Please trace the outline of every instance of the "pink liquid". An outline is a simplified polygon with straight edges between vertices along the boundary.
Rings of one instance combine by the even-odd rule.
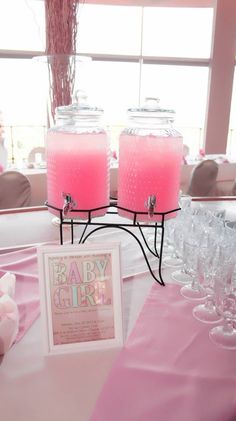
[[[107,137],[105,133],[86,133],[80,134],[74,133],[56,132],[50,131],[47,137],[47,189],[48,203],[60,209],[63,207],[64,201],[62,194],[63,192],[71,195],[76,204],[75,209],[86,210],[109,205],[109,147]],[[88,219],[88,212],[81,212],[77,213],[73,212],[67,216]],[[98,211],[92,212],[92,216],[103,216],[107,209]],[[57,215],[59,213],[49,208],[51,212]]]
[[[178,200],[180,180],[180,175],[182,155],[182,137],[157,137],[152,135],[142,136],[128,135],[124,133],[120,137],[120,142],[118,184],[118,205],[137,212],[147,212],[146,204],[149,195],[156,195],[156,206],[154,212],[166,212],[178,208]],[[157,215],[149,219],[148,215],[140,215],[136,217],[138,221],[160,221],[161,217]],[[133,219],[133,215],[125,211],[119,210],[119,215]],[[165,217],[167,219],[175,216],[175,212]]]

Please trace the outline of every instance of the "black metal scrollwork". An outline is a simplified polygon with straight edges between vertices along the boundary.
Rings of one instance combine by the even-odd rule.
[[[94,233],[100,230],[108,228],[118,228],[128,233],[136,240],[140,247],[150,273],[156,282],[163,286],[165,285],[162,275],[162,256],[163,254],[165,222],[167,215],[168,215],[181,209],[177,208],[166,212],[154,212],[156,201],[153,196],[149,196],[146,204],[150,205],[147,212],[135,212],[129,209],[121,207],[117,205],[117,200],[112,198],[109,204],[106,206],[85,210],[70,208],[68,214],[65,215],[64,208],[62,209],[55,207],[46,202],[46,206],[57,211],[60,219],[60,243],[64,244],[63,235],[63,225],[70,225],[71,244],[74,244],[74,226],[78,225],[85,226],[79,239],[79,244],[83,243]],[[97,211],[106,209],[106,214],[113,214],[118,215],[118,209],[129,213],[130,217],[130,223],[126,218],[124,223],[123,221],[123,217],[120,217],[121,221],[117,223],[103,222],[97,216],[95,222],[92,218]],[[158,259],[158,270],[159,280],[153,269],[152,269],[145,250],[145,246],[150,253]],[[151,248],[144,232],[144,228],[153,229],[154,234],[152,247]],[[143,215],[148,215],[150,222],[145,223],[136,221]],[[84,220],[79,219],[78,215],[80,212],[88,215],[88,219]],[[159,249],[159,251],[157,245],[157,236],[158,230],[161,230],[161,235]],[[132,228],[137,228],[141,234],[141,238],[141,239],[130,229]],[[151,222],[151,220],[154,215],[159,215],[160,222]],[[73,213],[77,214],[76,219],[72,218]],[[88,231],[88,227],[94,227],[93,228]],[[144,246],[141,240],[143,240]]]

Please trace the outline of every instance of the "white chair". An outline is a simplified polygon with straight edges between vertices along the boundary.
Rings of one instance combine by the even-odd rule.
[[[31,186],[28,178],[23,174],[17,171],[4,171],[0,176],[0,209],[5,209],[18,208],[23,207],[30,206],[31,200]]]
[[[232,195],[235,196],[236,196],[236,180],[235,180],[232,187]]]
[[[209,196],[219,196],[223,194],[218,188],[216,182],[219,168],[217,163],[213,160],[208,159],[203,161],[196,166],[193,170],[191,175],[188,189],[187,193],[192,196],[200,197]]]

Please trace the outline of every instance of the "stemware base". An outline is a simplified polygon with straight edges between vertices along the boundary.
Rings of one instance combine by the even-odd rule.
[[[204,299],[206,297],[206,293],[204,289],[200,286],[196,287],[194,287],[190,284],[187,284],[181,288],[180,292],[182,296],[189,299],[198,300]]]
[[[171,276],[175,281],[181,284],[186,284],[191,283],[192,279],[192,277],[186,273],[181,269],[174,271]]]
[[[210,338],[213,343],[225,349],[234,350],[236,349],[236,329],[232,329],[232,331],[230,332],[225,332],[224,327],[222,326],[217,326],[210,330],[209,335]]]
[[[166,266],[174,267],[178,267],[182,265],[183,263],[182,259],[175,257],[169,256],[167,256],[163,258],[162,263]]]
[[[222,318],[217,312],[215,307],[213,307],[210,309],[204,304],[199,304],[198,306],[194,307],[192,313],[194,317],[195,318],[200,321],[206,323],[214,323],[219,322],[223,319]]]

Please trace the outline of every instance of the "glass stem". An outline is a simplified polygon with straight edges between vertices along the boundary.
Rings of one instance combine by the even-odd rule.
[[[174,248],[173,255],[172,253],[173,258],[177,258],[178,260],[178,255],[175,249]]]
[[[210,312],[214,311],[215,310],[214,299],[212,295],[208,295],[205,301],[205,304],[204,305],[206,309]]]
[[[223,333],[226,334],[232,334],[234,331],[233,321],[231,319],[225,318],[224,317],[223,328]]]
[[[199,289],[199,285],[198,280],[196,276],[194,276],[191,284],[191,288],[194,290],[198,290]]]

